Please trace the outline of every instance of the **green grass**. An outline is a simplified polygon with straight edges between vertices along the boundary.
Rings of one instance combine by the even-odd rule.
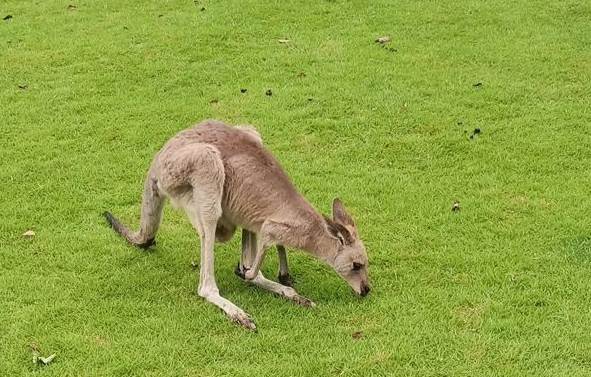
[[[591,376],[591,199],[591,49],[591,4],[584,0],[371,2],[355,1],[87,1],[3,1],[0,5],[0,17],[10,14],[13,19],[0,21],[0,372],[7,376],[290,376],[294,375],[497,376]],[[188,267],[199,241],[184,215],[167,207],[156,247],[147,253],[132,248],[110,230],[99,214],[107,208],[137,227],[142,180],[152,156],[170,136],[205,118],[217,118],[233,124],[254,123],[298,187],[322,211],[329,212],[331,197],[341,196],[353,215],[369,253],[372,294],[360,301],[330,269],[304,254],[289,254],[298,290],[319,304],[315,309],[303,308],[239,281],[232,272],[238,257],[239,239],[216,246],[216,275],[221,292],[253,316],[260,330],[253,334],[229,322],[219,310],[194,295],[198,273]],[[45,367],[33,366],[29,343],[37,344],[43,354],[57,353],[56,361]],[[263,271],[275,277],[276,258],[268,258]],[[383,49],[373,40],[387,34],[391,39]],[[36,232],[34,239],[20,236],[28,228]],[[462,204],[459,212],[450,211],[456,199]],[[475,127],[483,132],[469,138]]]

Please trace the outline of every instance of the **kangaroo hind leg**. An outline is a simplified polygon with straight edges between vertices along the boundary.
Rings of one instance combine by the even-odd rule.
[[[216,230],[218,222],[222,215],[221,201],[222,201],[224,178],[224,168],[220,153],[215,147],[204,144],[192,147],[192,152],[184,157],[190,158],[192,167],[191,172],[192,199],[182,204],[192,224],[199,234],[201,240],[200,251],[201,262],[199,283],[197,290],[197,294],[218,307],[232,320],[249,329],[256,329],[254,321],[240,308],[230,301],[221,296],[215,280],[214,267],[214,245],[216,238]]]

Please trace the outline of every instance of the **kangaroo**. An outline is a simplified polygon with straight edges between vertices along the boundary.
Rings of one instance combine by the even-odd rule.
[[[155,156],[149,168],[143,190],[139,232],[135,232],[123,224],[109,212],[102,213],[114,230],[136,247],[147,248],[153,244],[160,222],[164,199],[168,197],[173,206],[184,210],[200,238],[200,273],[197,294],[220,308],[232,320],[249,329],[256,329],[256,324],[242,309],[220,295],[214,276],[214,243],[229,241],[238,227],[242,228],[242,240],[240,260],[235,272],[245,280],[305,306],[315,306],[313,302],[300,294],[294,289],[265,278],[260,270],[267,247],[277,245],[280,263],[280,276],[288,277],[287,261],[284,246],[308,252],[331,266],[348,284],[357,295],[364,296],[369,293],[368,262],[365,250],[354,223],[340,199],[335,198],[332,203],[332,218],[320,214],[297,190],[273,155],[264,147],[259,134],[252,126],[229,126],[214,120],[206,120],[177,134],[169,140]]]

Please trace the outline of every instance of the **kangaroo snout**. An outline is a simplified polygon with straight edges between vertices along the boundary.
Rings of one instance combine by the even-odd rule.
[[[367,281],[362,281],[358,283],[356,282],[349,282],[349,285],[357,296],[365,297],[370,291],[372,289]]]
[[[370,288],[369,284],[363,282],[360,288],[360,296],[364,297],[365,296],[370,292]]]

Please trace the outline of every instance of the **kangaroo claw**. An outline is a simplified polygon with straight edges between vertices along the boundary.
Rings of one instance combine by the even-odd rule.
[[[291,300],[303,306],[310,307],[316,307],[316,304],[312,301],[305,297],[300,295],[296,295],[292,297],[291,296]]]
[[[234,322],[250,330],[256,330],[256,325],[254,321],[245,313],[235,313],[234,315],[230,316],[230,319]]]

